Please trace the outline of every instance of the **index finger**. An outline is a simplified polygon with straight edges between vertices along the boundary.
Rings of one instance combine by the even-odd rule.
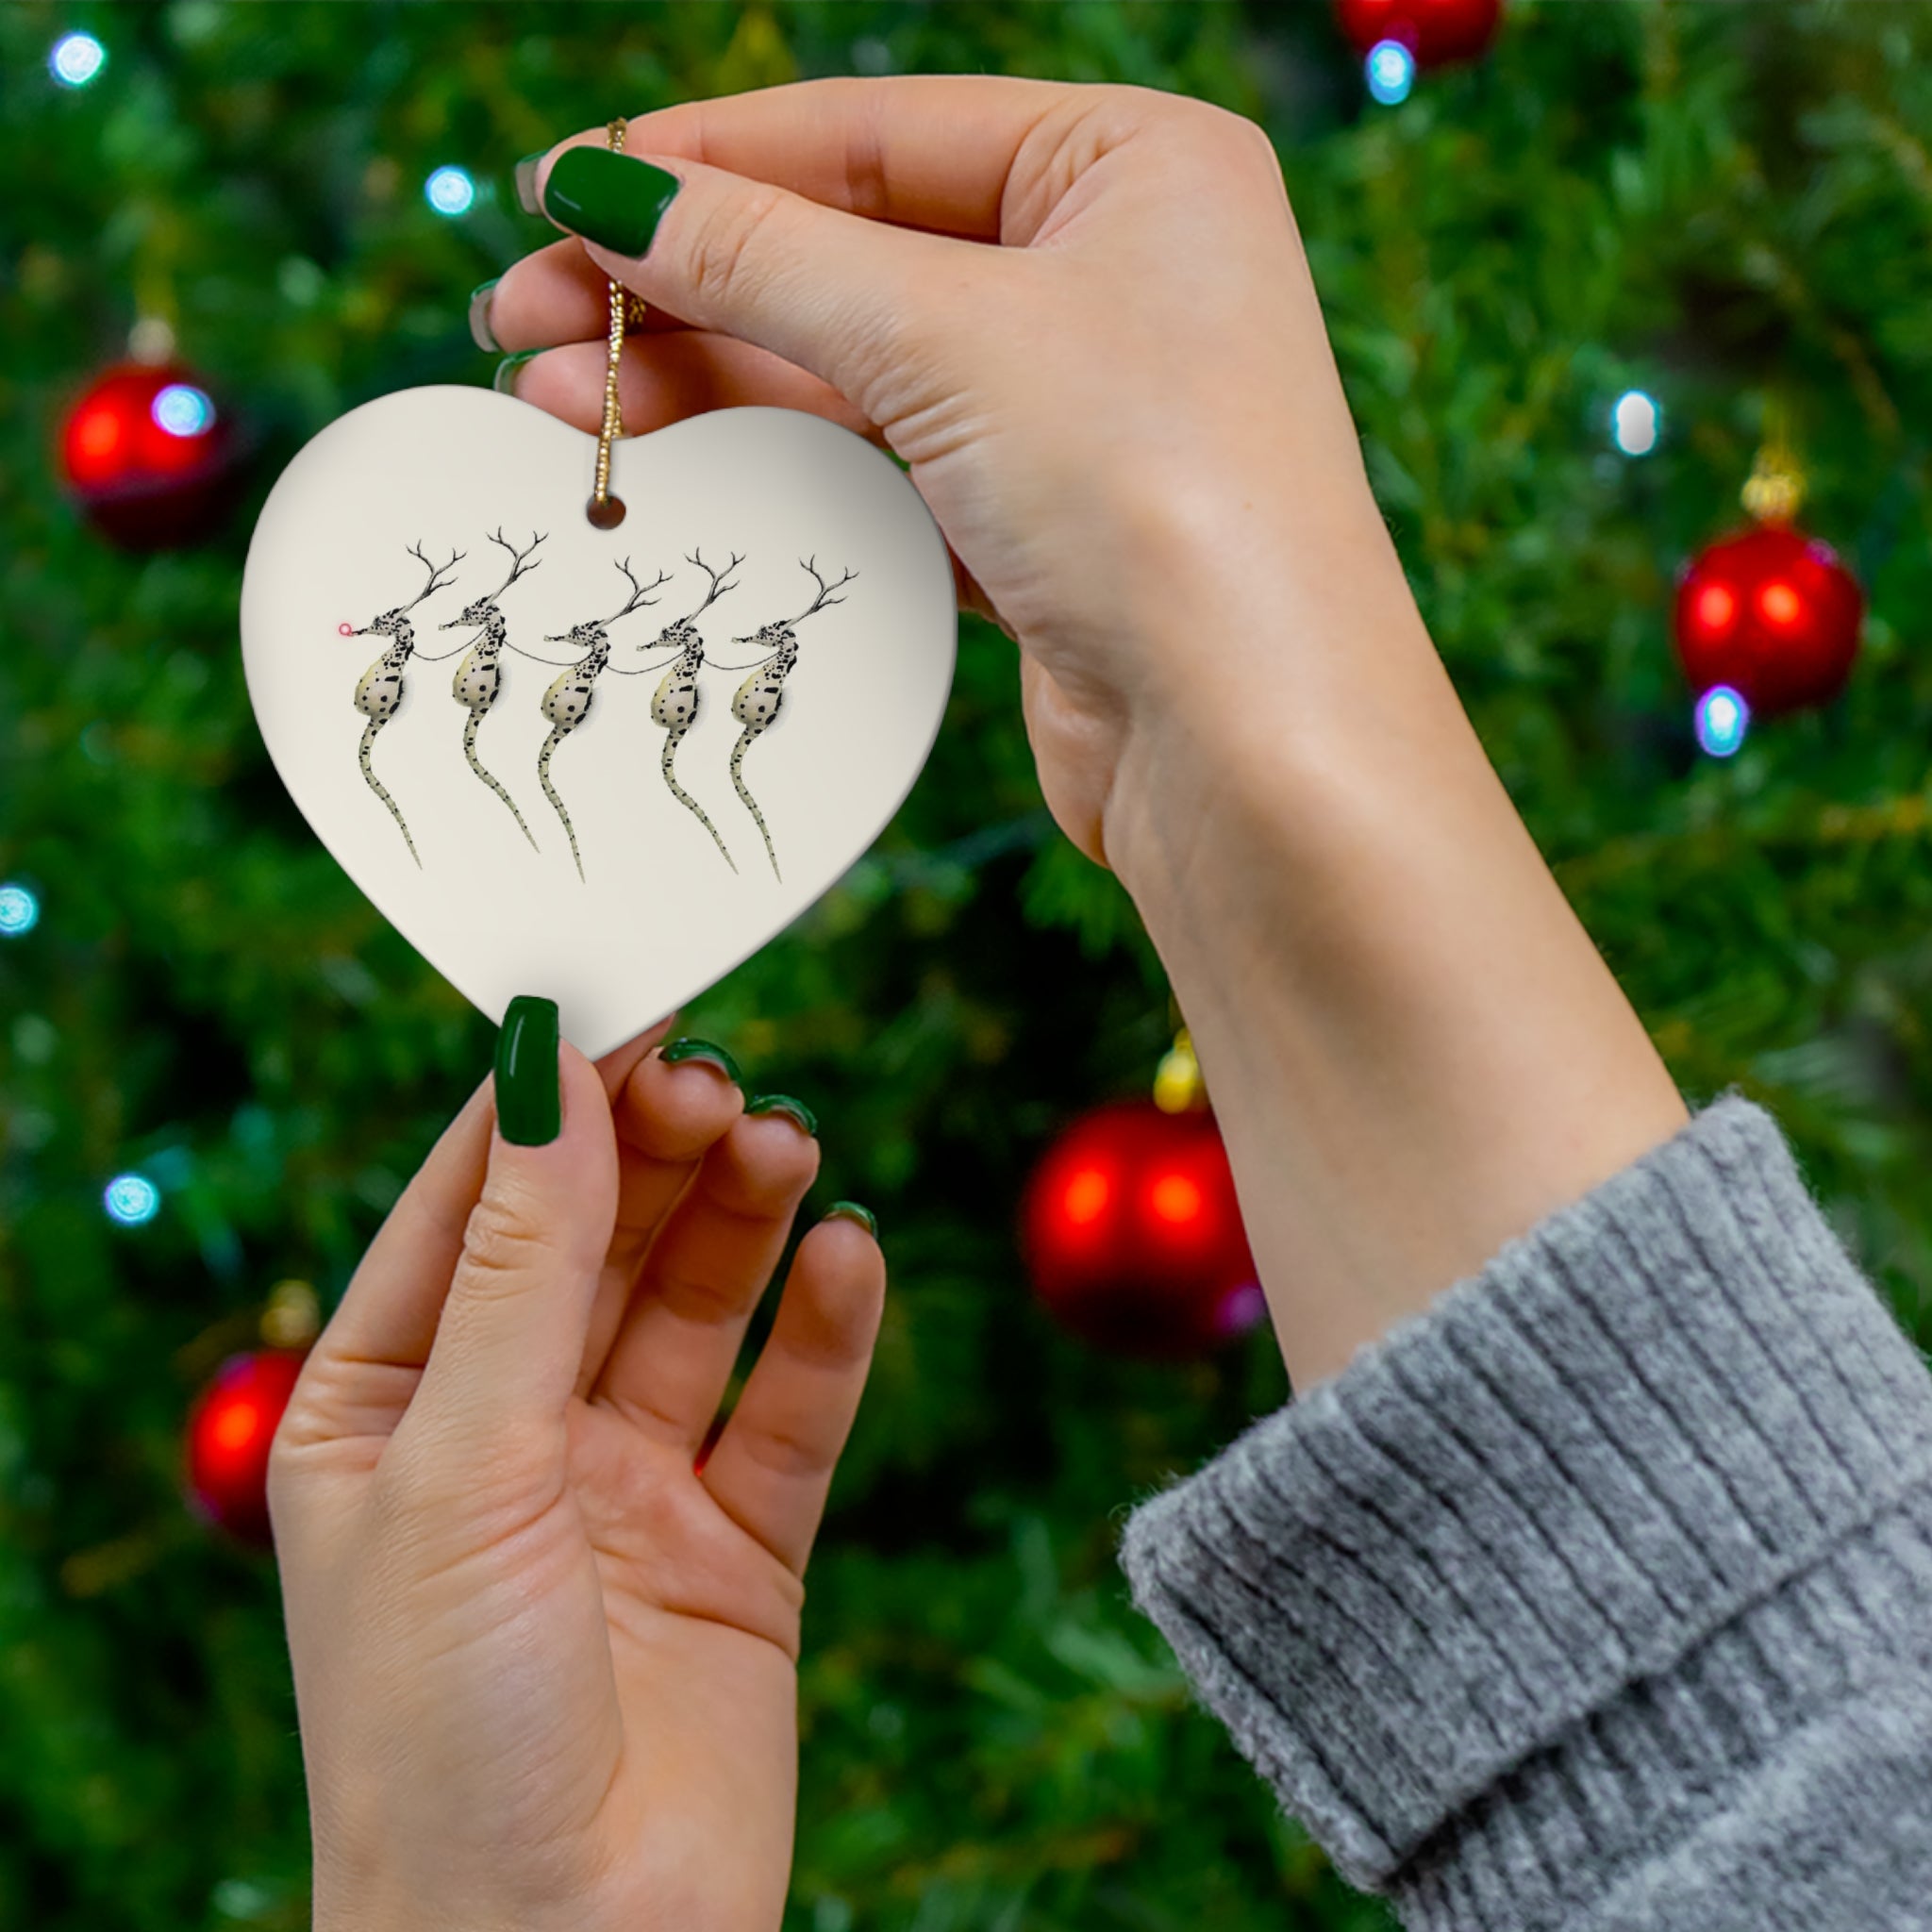
[[[686,158],[783,188],[822,205],[892,224],[967,239],[999,241],[1006,192],[1026,142],[1057,111],[1090,102],[1094,90],[1019,77],[982,75],[908,75],[820,79],[675,106],[629,121],[626,146],[634,152]],[[575,139],[602,143],[601,131]]]

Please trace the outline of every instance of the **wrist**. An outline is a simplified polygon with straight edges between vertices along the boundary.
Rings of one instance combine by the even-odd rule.
[[[1553,1210],[1570,1204],[1677,1129],[1685,1108],[1642,1027],[1558,890],[1475,738],[1400,578],[1377,568],[1371,541],[1336,539],[1323,576],[1291,563],[1167,615],[1171,658],[1212,640],[1129,722],[1102,822],[1107,857],[1136,901],[1189,1021],[1230,1155],[1255,1256],[1294,1382],[1317,1380]]]
[[[1424,625],[1392,543],[1363,485],[1360,501],[1345,491],[1319,504],[1199,494],[1167,503],[1140,520],[1134,538],[1139,675],[1126,697],[1117,761],[1101,824],[1107,860],[1148,916],[1200,888],[1203,858],[1239,861],[1241,873],[1321,872],[1347,832],[1348,798],[1361,790],[1386,794],[1391,779],[1424,769],[1439,784],[1449,762],[1489,777],[1489,769]]]

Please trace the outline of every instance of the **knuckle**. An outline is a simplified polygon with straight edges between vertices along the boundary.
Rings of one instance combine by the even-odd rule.
[[[485,1298],[515,1290],[549,1258],[548,1245],[515,1204],[486,1192],[472,1211],[465,1228],[463,1250],[455,1274],[452,1290]]]
[[[1233,162],[1270,176],[1279,176],[1279,162],[1273,142],[1262,127],[1249,117],[1208,102],[1191,100],[1185,103],[1181,123],[1205,154],[1222,166]]]
[[[789,204],[784,192],[766,184],[752,184],[710,208],[690,241],[687,257],[689,282],[694,293],[707,305],[724,309],[744,297]]]
[[[807,1428],[773,1420],[746,1432],[743,1442],[745,1454],[758,1468],[782,1479],[811,1478],[823,1474],[830,1464],[824,1442],[816,1439]]]

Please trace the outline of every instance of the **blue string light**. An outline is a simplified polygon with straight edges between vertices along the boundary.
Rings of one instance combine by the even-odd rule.
[[[1711,757],[1723,758],[1734,756],[1743,743],[1750,723],[1750,708],[1743,695],[1730,686],[1717,685],[1704,692],[1697,702],[1694,717],[1696,737],[1702,749]]]
[[[455,166],[441,166],[428,176],[425,186],[425,198],[436,212],[447,218],[454,218],[468,212],[475,203],[476,192],[473,178],[464,169]]]
[[[1398,105],[1409,96],[1416,74],[1416,60],[1409,48],[1399,41],[1390,39],[1376,43],[1366,57],[1365,75],[1368,90],[1374,100],[1385,106]]]
[[[204,391],[191,385],[175,383],[166,386],[156,396],[151,406],[151,415],[158,426],[170,435],[184,439],[203,435],[213,425],[216,412],[212,401]]]
[[[118,1224],[126,1226],[139,1226],[150,1222],[159,1210],[161,1199],[159,1189],[146,1176],[132,1172],[114,1176],[104,1191],[103,1200],[108,1216]]]
[[[1627,457],[1641,457],[1655,449],[1661,434],[1662,411],[1655,400],[1644,391],[1632,389],[1619,397],[1611,411],[1611,435],[1617,448]]]
[[[18,938],[30,931],[38,923],[41,908],[37,896],[27,888],[12,881],[0,886],[0,938]]]
[[[73,32],[64,36],[55,44],[48,57],[49,71],[58,83],[70,89],[83,88],[96,78],[106,64],[106,50],[98,40],[86,32]]]

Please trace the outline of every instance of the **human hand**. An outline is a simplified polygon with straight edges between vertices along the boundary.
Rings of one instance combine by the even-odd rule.
[[[479,336],[540,354],[512,367],[516,394],[591,430],[601,422],[608,275],[645,297],[656,320],[628,341],[620,380],[627,427],[641,432],[713,407],[767,403],[824,413],[898,453],[952,545],[966,595],[1019,641],[1026,719],[1046,801],[1074,841],[1114,869],[1134,897],[1187,1014],[1229,1151],[1252,1247],[1295,1382],[1315,1380],[1531,1224],[1676,1130],[1684,1109],[1655,1050],[1514,814],[1435,654],[1371,491],[1273,148],[1254,125],[1199,102],[1137,90],[968,76],[816,82],[673,108],[630,121],[623,157],[590,131],[518,167],[520,194],[577,236],[516,263],[481,299]]]
[[[884,1264],[868,1227],[836,1211],[800,1244],[769,1340],[712,1454],[694,1471],[750,1317],[818,1165],[818,1144],[797,1113],[752,1112],[720,1064],[659,1058],[657,1029],[595,1064],[560,1049],[561,1130],[544,1145],[506,1141],[489,1082],[470,1098],[390,1215],[305,1366],[273,1448],[269,1487],[310,1798],[317,1932],[681,1928],[769,1932],[780,1923],[791,1857],[796,1773],[795,1683],[804,1572],[832,1472],[858,1403],[882,1305]],[[554,1019],[536,1058],[555,1053]]]
[[[1147,91],[974,76],[817,82],[678,107],[633,119],[621,158],[588,132],[519,173],[531,200],[581,236],[525,258],[493,285],[484,332],[506,349],[549,348],[513,370],[517,395],[592,431],[602,420],[608,274],[653,304],[657,323],[627,341],[620,384],[627,430],[640,433],[710,408],[760,403],[815,411],[885,443],[903,458],[956,554],[967,600],[1000,622],[1021,645],[1026,718],[1047,802],[1074,842],[1126,874],[1171,738],[1293,684],[1371,625],[1421,630],[1364,471],[1273,149],[1253,123],[1199,102]]]

